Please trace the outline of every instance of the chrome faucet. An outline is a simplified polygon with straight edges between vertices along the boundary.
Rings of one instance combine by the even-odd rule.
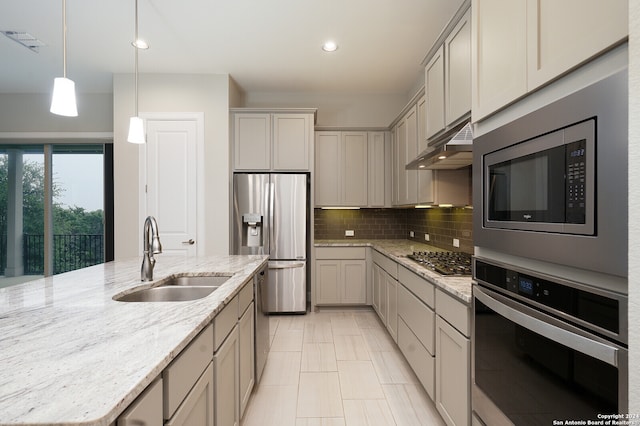
[[[157,221],[153,216],[148,216],[145,220],[143,230],[143,260],[141,270],[141,281],[149,281],[153,280],[153,270],[156,261],[153,255],[156,254],[162,253],[162,248],[159,237]],[[150,244],[150,236],[152,240]]]

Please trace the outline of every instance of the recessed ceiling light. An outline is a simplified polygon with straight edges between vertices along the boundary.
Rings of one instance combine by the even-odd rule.
[[[446,155],[442,155],[438,157],[438,159],[443,160],[447,158],[447,157]]]
[[[145,50],[149,48],[149,46],[147,42],[141,39],[137,39],[136,41],[132,42],[132,45],[136,48]]]
[[[322,49],[327,52],[332,52],[336,50],[337,50],[338,46],[334,41],[327,41],[322,45]]]

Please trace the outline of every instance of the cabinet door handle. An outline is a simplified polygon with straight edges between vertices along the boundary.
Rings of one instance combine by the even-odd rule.
[[[192,239],[187,240],[189,241],[182,241],[182,244],[187,244],[191,245],[195,244],[195,241]]]

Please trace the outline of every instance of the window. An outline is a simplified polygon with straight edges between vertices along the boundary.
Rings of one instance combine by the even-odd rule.
[[[0,145],[0,287],[73,270],[100,263],[113,259],[113,184],[112,145],[78,144],[47,144],[43,145]]]

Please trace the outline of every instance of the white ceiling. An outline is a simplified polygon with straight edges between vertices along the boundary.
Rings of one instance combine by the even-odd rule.
[[[229,73],[245,92],[367,93],[406,94],[422,71],[421,60],[464,0],[149,0],[139,0],[139,33],[152,47],[139,53],[140,73]],[[134,33],[134,0],[67,0],[68,51],[67,55],[67,76],[76,82],[76,91],[83,93],[111,93],[113,73],[132,73],[134,65],[134,49],[131,45]],[[62,0],[0,0],[0,30],[26,31],[46,44],[37,54],[0,34],[0,93],[46,93],[51,91],[54,77],[62,76]],[[330,55],[319,48],[326,38],[334,38],[340,48]]]

